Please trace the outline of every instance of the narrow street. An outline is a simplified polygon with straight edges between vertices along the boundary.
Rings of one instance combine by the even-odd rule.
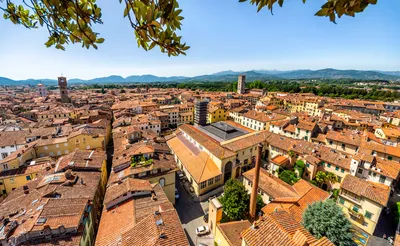
[[[206,225],[208,224],[204,222],[203,217],[206,211],[208,211],[208,201],[204,202],[197,202],[193,201],[191,197],[183,187],[178,178],[177,178],[176,182],[176,186],[178,190],[180,195],[180,199],[176,203],[176,209],[180,218],[182,224],[191,246],[202,244],[211,246],[214,245],[214,242],[213,236],[210,232],[208,235],[200,236],[196,236],[196,228],[200,226]]]

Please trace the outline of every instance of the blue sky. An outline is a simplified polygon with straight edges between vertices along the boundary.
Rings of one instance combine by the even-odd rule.
[[[87,79],[112,75],[120,75],[124,77],[131,75],[150,74],[161,76],[183,75],[188,76],[207,74],[229,69],[237,71],[256,69],[276,69],[280,70],[333,68],[344,69],[359,69],[400,70],[400,16],[397,12],[400,8],[400,1],[381,1],[375,6],[371,5],[362,13],[354,17],[342,17],[336,26],[326,18],[313,16],[325,1],[319,0],[310,0],[304,5],[301,0],[286,0],[283,9],[276,5],[273,16],[266,8],[257,14],[256,7],[246,3],[240,3],[236,0],[179,0],[185,17],[181,33],[184,39],[192,48],[187,52],[187,56],[171,57],[161,53],[157,47],[148,52],[138,48],[127,19],[123,19],[123,7],[118,0],[98,0],[98,4],[103,10],[103,25],[96,26],[96,30],[107,40],[96,50],[87,50],[78,45],[69,45],[65,52],[43,46],[47,39],[47,31],[43,28],[29,31],[20,26],[15,26],[0,17],[0,76],[16,79],[38,78],[54,78],[62,74],[67,77]]]

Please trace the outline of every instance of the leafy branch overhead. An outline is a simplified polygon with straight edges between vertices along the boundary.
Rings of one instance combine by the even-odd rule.
[[[10,0],[0,0],[0,9],[3,13],[3,17],[11,21],[12,23],[22,25],[29,29],[36,28],[40,26],[47,28],[49,35],[48,41],[44,44],[48,47],[54,46],[58,49],[65,49],[66,44],[73,43],[81,43],[83,47],[89,48],[90,47],[97,49],[97,45],[103,43],[104,39],[94,29],[95,24],[103,24],[102,19],[102,10],[97,5],[95,0],[24,0],[20,1]],[[177,0],[118,0],[125,5],[123,16],[127,18],[134,31],[138,45],[147,51],[152,49],[156,46],[160,48],[161,52],[166,53],[170,56],[177,56],[186,52],[190,47],[180,40],[183,38],[176,33],[181,29],[183,17]],[[329,17],[331,21],[336,23],[336,17],[340,17],[344,15],[352,16],[363,11],[370,4],[376,4],[378,0],[328,0],[315,15]],[[275,3],[282,7],[284,0],[249,0],[249,2],[258,7],[258,12],[266,6],[271,12]],[[239,2],[246,2],[247,0],[239,0]]]

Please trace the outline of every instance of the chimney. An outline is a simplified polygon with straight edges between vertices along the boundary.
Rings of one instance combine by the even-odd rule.
[[[255,168],[255,174],[253,180],[253,184],[250,201],[250,216],[253,221],[256,219],[256,207],[257,201],[258,189],[260,170],[261,163],[262,147],[263,147],[261,143],[258,144],[257,152]]]

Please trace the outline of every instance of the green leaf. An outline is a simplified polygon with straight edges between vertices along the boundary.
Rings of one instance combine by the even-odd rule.
[[[157,28],[161,28],[161,27],[160,23],[154,20],[151,22],[151,25],[153,25],[157,27]]]
[[[57,44],[55,47],[58,49],[60,49],[64,51],[65,51],[65,49],[61,44]]]
[[[156,45],[156,43],[154,42],[152,42],[148,49],[150,50],[154,48]]]
[[[328,9],[326,8],[324,8],[320,10],[316,13],[315,12],[315,16],[327,16],[328,14]]]
[[[98,38],[96,41],[96,43],[102,43],[106,40],[103,38]]]

